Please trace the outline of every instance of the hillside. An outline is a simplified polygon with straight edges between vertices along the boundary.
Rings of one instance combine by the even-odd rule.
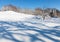
[[[30,15],[22,13],[19,13],[11,11],[1,11],[0,14],[0,42],[60,42],[60,18],[48,18],[47,16],[47,19],[43,20],[41,16],[35,15]]]
[[[20,13],[12,11],[1,11],[0,14],[0,20],[5,21],[15,21],[24,20],[28,18],[33,17],[35,15],[30,15],[22,13]]]

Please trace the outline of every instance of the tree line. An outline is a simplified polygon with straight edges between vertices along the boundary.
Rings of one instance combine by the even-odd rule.
[[[48,15],[52,17],[60,17],[60,10],[59,10],[55,8],[47,8],[43,9],[39,7],[34,9],[34,10],[29,9],[25,8],[26,9],[19,8],[13,5],[9,4],[10,5],[6,5],[2,7],[1,11],[13,11],[22,13],[35,15]]]

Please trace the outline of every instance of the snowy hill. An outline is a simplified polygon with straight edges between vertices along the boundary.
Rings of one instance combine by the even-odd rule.
[[[1,11],[0,14],[0,20],[7,21],[19,21],[20,19],[24,20],[28,18],[33,17],[32,15],[22,14],[24,13],[18,13],[11,11]]]
[[[43,21],[41,16],[30,15],[21,13],[17,13],[12,11],[6,11],[4,12],[0,12],[0,42],[60,42],[60,18],[53,18],[47,19]]]

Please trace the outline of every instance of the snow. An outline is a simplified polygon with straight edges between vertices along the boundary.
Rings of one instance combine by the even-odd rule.
[[[24,20],[28,18],[33,17],[33,15],[29,15],[21,13],[17,13],[12,11],[5,11],[7,12],[2,11],[1,13],[0,11],[0,20],[3,21],[15,21]]]
[[[19,13],[11,11],[1,11],[0,14],[0,42],[60,42],[60,18],[50,18],[46,17],[45,21],[44,19],[43,21],[41,16],[38,16],[32,15],[21,13]]]
[[[60,26],[60,24],[56,23],[53,23],[49,22],[51,23],[46,22],[44,23],[42,23],[49,27]]]

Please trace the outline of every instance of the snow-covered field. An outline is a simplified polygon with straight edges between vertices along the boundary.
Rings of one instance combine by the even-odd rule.
[[[17,13],[12,11],[6,11],[4,12],[0,12],[0,42],[60,42],[60,18],[50,18],[43,21],[42,18],[43,17],[31,15],[21,13]]]

